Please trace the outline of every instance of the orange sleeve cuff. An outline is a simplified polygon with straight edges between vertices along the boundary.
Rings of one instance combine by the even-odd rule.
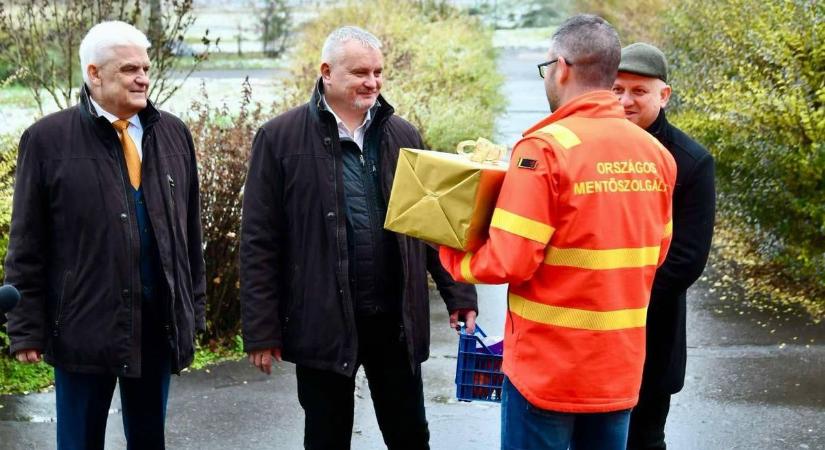
[[[462,276],[461,267],[461,261],[466,256],[464,252],[445,246],[439,246],[439,258],[442,265],[447,272],[452,276],[455,281],[462,282],[467,282]]]

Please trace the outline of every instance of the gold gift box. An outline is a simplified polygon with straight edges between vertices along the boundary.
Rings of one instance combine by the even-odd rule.
[[[416,149],[401,148],[384,226],[386,229],[421,239],[425,241],[448,246],[462,250],[473,250],[482,244],[486,238],[493,211],[507,168],[503,163],[473,161],[468,156]]]

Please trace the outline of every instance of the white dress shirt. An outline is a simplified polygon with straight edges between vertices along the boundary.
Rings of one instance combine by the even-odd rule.
[[[367,112],[361,125],[352,132],[348,129],[346,125],[330,106],[324,97],[322,97],[325,106],[333,115],[337,123],[339,138],[342,141],[354,141],[360,150],[363,151],[363,146],[365,134],[372,121],[372,110],[375,106],[371,107]]]
[[[135,145],[140,159],[142,160],[142,143],[143,129],[137,113],[128,119],[129,125],[127,130]],[[98,115],[106,118],[112,123],[121,119],[105,110],[90,96],[89,98]],[[118,130],[118,134],[120,137],[120,133]]]

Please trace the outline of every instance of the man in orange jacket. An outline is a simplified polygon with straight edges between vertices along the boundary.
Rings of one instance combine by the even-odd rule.
[[[672,234],[671,201],[677,170],[671,154],[654,138],[624,118],[624,110],[610,90],[617,73],[621,49],[616,31],[600,17],[580,14],[565,21],[553,35],[546,63],[538,64],[553,114],[527,130],[515,147],[490,226],[489,239],[477,250],[466,253],[442,247],[441,262],[457,280],[475,283],[510,283],[503,369],[506,375],[502,401],[502,449],[625,449],[630,411],[637,402],[644,359],[646,313],[654,274],[667,252]]]

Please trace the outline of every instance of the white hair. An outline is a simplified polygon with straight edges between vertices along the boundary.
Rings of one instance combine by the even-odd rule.
[[[147,50],[151,45],[145,34],[130,24],[120,21],[108,21],[99,23],[91,28],[81,42],[79,48],[79,55],[83,79],[89,85],[88,67],[93,64],[99,66],[106,62],[112,48],[120,46],[136,46]]]
[[[322,62],[333,63],[340,53],[344,44],[349,41],[354,40],[359,42],[365,46],[371,47],[377,50],[381,49],[382,45],[378,38],[371,33],[361,28],[353,26],[345,26],[337,29],[328,35],[323,46],[321,56]]]

